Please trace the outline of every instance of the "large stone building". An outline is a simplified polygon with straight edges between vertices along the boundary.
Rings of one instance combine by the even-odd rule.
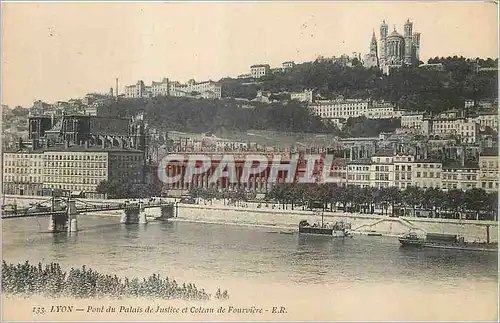
[[[3,190],[4,194],[24,195],[42,195],[44,179],[44,157],[43,152],[23,151],[8,151],[3,153],[3,176],[2,180],[3,184]]]
[[[467,190],[478,187],[479,171],[479,167],[477,163],[449,163],[442,166],[442,189],[447,190],[454,189]]]
[[[3,152],[3,189],[6,194],[25,195],[41,195],[44,190],[59,189],[67,193],[73,191],[84,191],[88,197],[97,197],[97,186],[104,180],[126,179],[131,183],[144,181],[145,160],[147,156],[147,148],[145,130],[142,120],[131,120],[126,119],[80,115],[64,115],[57,120],[47,117],[28,117],[29,128],[28,141],[19,140],[17,147]]]
[[[99,197],[97,186],[104,180],[110,181],[128,178],[133,182],[140,183],[144,177],[144,156],[142,151],[136,149],[91,147],[83,146],[73,146],[69,147],[60,147],[40,148],[36,150],[28,150],[3,153],[4,162],[3,175],[4,194],[23,195],[42,195],[43,190],[59,189],[64,192],[81,191],[88,197]]]
[[[498,115],[493,112],[486,114],[482,114],[470,117],[465,117],[460,113],[456,111],[448,111],[432,117],[430,117],[421,112],[406,112],[401,115],[401,128],[409,130],[416,134],[441,138],[447,138],[447,137],[459,139],[463,143],[474,144],[478,142],[479,134],[479,130],[485,130],[485,126],[492,127],[497,127],[498,123],[497,119]]]
[[[401,117],[401,111],[395,111],[394,106],[388,102],[378,102],[367,99],[348,99],[340,98],[335,100],[319,100],[308,105],[309,109],[316,115],[324,119],[328,119],[332,121],[339,119],[344,119],[353,118],[361,116],[365,116],[371,119],[380,119]]]
[[[380,51],[377,53],[376,49],[377,47],[375,35],[372,36],[372,40],[370,46],[370,52],[365,59],[369,59],[365,63],[368,67],[375,66],[375,57],[378,57],[378,63],[383,72],[387,74],[394,68],[398,68],[404,66],[418,66],[419,61],[420,39],[420,33],[413,33],[413,23],[408,20],[404,25],[404,35],[397,33],[395,25],[393,31],[389,34],[388,26],[384,20],[380,27]]]
[[[149,97],[151,93],[142,80],[140,80],[135,84],[133,85],[125,86],[125,91],[124,89],[126,99],[127,98],[138,98]]]
[[[371,159],[370,172],[371,172],[370,181],[370,186],[378,188],[385,188],[389,187],[394,186],[394,152],[390,150],[380,150],[373,155]]]
[[[354,161],[348,161],[346,169],[347,171],[347,179],[345,183],[348,185],[352,185],[360,187],[370,187],[371,161],[368,159],[360,160],[362,159]]]
[[[488,110],[480,111],[476,114],[472,116],[468,117],[468,121],[473,122],[479,125],[480,129],[484,131],[488,127],[492,129],[493,130],[498,132],[498,110],[494,109],[490,110]]]
[[[401,155],[397,155],[393,157],[394,169],[394,186],[403,189],[413,185],[414,181],[413,170],[414,172],[414,160],[415,160],[414,156]]]
[[[290,93],[290,96],[291,100],[295,100],[303,102],[307,102],[312,103],[314,100],[314,94],[313,90],[307,90],[307,89],[301,92],[294,92]]]
[[[167,78],[163,78],[163,80],[159,82],[152,82],[152,86],[146,86],[143,81],[138,81],[135,85],[125,86],[125,98],[140,98],[160,96],[187,97],[210,99],[220,99],[222,96],[221,86],[217,83],[212,81],[199,82],[199,83],[194,80],[188,81],[186,85],[176,81],[171,81]]]
[[[264,76],[269,74],[271,70],[270,65],[266,64],[255,64],[257,65],[252,65],[250,68],[250,76],[255,79],[257,79]]]
[[[169,93],[170,96],[179,97],[200,97],[206,99],[220,99],[222,95],[221,86],[216,83],[212,81],[209,81],[198,83],[194,80],[190,80],[187,84],[181,84],[178,82],[172,82],[170,86]]]
[[[442,178],[441,180],[442,172],[442,164],[441,162],[429,159],[419,159],[414,162],[413,167],[413,180],[411,185],[424,189],[431,188],[436,188],[440,189],[442,184]]]
[[[499,185],[499,180],[498,153],[498,149],[486,149],[479,155],[479,176],[480,188],[484,189],[487,191],[498,191]]]

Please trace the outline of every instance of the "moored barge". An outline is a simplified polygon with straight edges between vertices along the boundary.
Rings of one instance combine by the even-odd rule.
[[[341,222],[336,222],[333,224],[324,224],[324,218],[323,213],[321,213],[321,223],[313,223],[312,225],[306,220],[300,221],[299,226],[299,234],[320,235],[338,237],[352,237],[352,234],[348,231],[351,227],[349,223]]]
[[[420,247],[447,249],[466,250],[472,251],[493,252],[498,252],[498,243],[480,242],[466,242],[463,237],[457,235],[433,233],[427,233],[424,237],[418,236],[414,231],[398,237],[402,247]]]

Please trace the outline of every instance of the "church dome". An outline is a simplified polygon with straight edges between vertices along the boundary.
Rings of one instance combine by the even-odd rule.
[[[389,37],[394,38],[404,38],[403,36],[399,34],[395,29],[390,35]]]

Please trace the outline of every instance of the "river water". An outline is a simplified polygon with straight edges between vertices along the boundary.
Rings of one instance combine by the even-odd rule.
[[[287,313],[269,318],[275,320],[495,320],[498,316],[498,256],[494,253],[431,249],[411,250],[400,248],[396,238],[359,236],[349,239],[338,239],[282,234],[277,230],[266,228],[181,222],[151,222],[146,225],[121,225],[117,217],[79,216],[79,233],[70,235],[46,233],[49,219],[40,218],[3,220],[2,224],[3,240],[3,259],[9,262],[58,262],[65,268],[87,266],[99,271],[124,276],[148,276],[154,273],[174,278],[179,282],[192,282],[214,294],[217,287],[228,290],[231,302],[248,306],[286,306]],[[270,317],[246,316],[240,320],[258,320]],[[207,317],[213,320],[226,320],[221,317]],[[141,316],[141,320],[157,318]]]

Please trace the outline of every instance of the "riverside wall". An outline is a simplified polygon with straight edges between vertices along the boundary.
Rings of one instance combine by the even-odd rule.
[[[356,233],[366,234],[371,232],[395,236],[413,230],[424,233],[438,233],[455,234],[463,236],[466,241],[486,241],[488,227],[491,242],[498,242],[498,222],[492,221],[462,220],[431,218],[401,217],[389,217],[384,215],[329,212],[324,212],[324,223],[331,223],[343,221],[351,223],[351,229]],[[174,220],[224,224],[273,227],[279,229],[297,230],[299,221],[306,220],[312,223],[321,221],[321,217],[310,211],[265,208],[229,206],[223,205],[219,202],[211,204],[178,204],[177,213],[178,217]],[[31,196],[6,196],[5,203],[16,203],[21,206],[26,206],[30,203],[47,200],[47,197]],[[148,217],[158,217],[161,213],[159,208],[146,208],[145,212]],[[126,200],[103,200],[81,199],[93,203],[111,203],[122,202]],[[121,211],[101,212],[95,215],[110,216],[119,216]]]
[[[370,215],[346,213],[324,212],[324,223],[331,223],[343,221],[351,223],[351,229],[356,232],[364,234],[372,232],[396,236],[412,230],[425,233],[438,233],[455,234],[463,236],[466,241],[486,241],[488,225],[491,242],[498,242],[498,222],[490,221],[460,220],[429,218],[401,217],[391,217],[379,215]],[[188,204],[179,204],[178,219],[198,222],[202,222],[273,227],[287,229],[297,229],[299,221],[306,220],[312,223],[321,221],[321,217],[309,211],[270,209],[257,209],[253,208]]]

